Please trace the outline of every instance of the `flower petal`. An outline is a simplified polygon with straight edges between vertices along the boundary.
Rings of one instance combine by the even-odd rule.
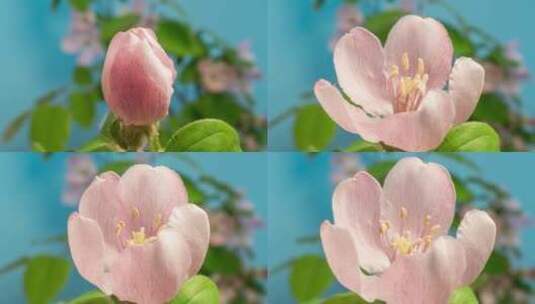
[[[415,157],[401,159],[391,170],[385,180],[383,189],[384,197],[384,204],[381,208],[383,218],[391,221],[393,231],[402,233],[407,229],[414,236],[426,235],[433,225],[440,225],[436,228],[435,235],[446,235],[453,220],[456,197],[455,189],[451,178],[447,170],[438,164],[431,163],[427,164]],[[430,216],[429,225],[425,225],[425,216]],[[407,211],[404,220],[401,216],[403,208]]]
[[[346,131],[359,134],[364,139],[371,142],[383,142],[388,145],[407,151],[427,151],[438,147],[451,127],[455,110],[449,95],[442,91],[430,91],[424,98],[423,103],[417,111],[399,113],[380,118],[371,118],[359,108],[352,105],[345,100],[338,89],[325,80],[321,80],[316,83],[315,94],[323,108],[331,118]]]
[[[369,113],[377,115],[392,114],[392,108],[391,99],[386,90],[386,78],[384,72],[384,56],[383,49],[379,40],[376,36],[362,27],[358,27],[346,34],[337,42],[334,53],[334,62],[338,81],[343,90],[351,99],[356,104],[360,105]]]
[[[84,192],[80,200],[79,211],[82,216],[95,220],[102,231],[106,243],[113,246],[118,250],[121,245],[117,242],[116,233],[117,222],[124,221],[128,226],[128,218],[124,214],[130,214],[117,192],[120,177],[113,172],[106,172],[96,177],[88,188]]]
[[[170,217],[168,225],[180,233],[187,243],[191,254],[191,263],[189,271],[189,275],[192,276],[198,272],[202,265],[207,252],[210,239],[210,226],[207,213],[199,207],[193,204],[187,204],[175,208]]]
[[[360,269],[359,258],[350,233],[345,229],[333,225],[326,221],[322,223],[320,232],[323,249],[328,263],[333,273],[339,282],[345,287],[358,294],[364,299],[370,302],[374,302],[377,290],[380,286],[377,283],[377,277],[364,275]]]
[[[423,59],[425,67],[424,72],[430,76],[427,84],[429,89],[439,89],[443,88],[447,81],[450,74],[453,57],[453,47],[452,42],[446,29],[442,24],[431,18],[423,18],[413,15],[408,15],[400,19],[393,27],[388,36],[385,46],[386,61],[388,66],[395,65],[400,66],[400,74],[411,76],[416,74],[418,67],[418,58]],[[410,63],[410,67],[408,71],[404,71],[402,61],[403,53],[407,53]]]
[[[155,219],[160,217],[162,223],[166,222],[174,208],[188,203],[188,198],[186,189],[179,175],[174,171],[166,167],[161,166],[157,167],[152,167],[148,165],[134,165],[127,170],[120,179],[119,186],[119,192],[122,201],[130,206],[130,210],[128,214],[132,214],[133,208],[137,208],[140,212],[140,220],[139,227],[153,227]]]
[[[73,213],[69,218],[68,223],[68,242],[74,264],[82,277],[96,286],[106,294],[112,294],[111,283],[109,275],[109,265],[116,253],[105,244],[103,235],[96,221],[85,217],[77,213]]]
[[[380,237],[380,202],[382,195],[382,190],[380,184],[370,175],[367,172],[361,171],[352,178],[342,181],[336,188],[333,195],[333,201],[334,221],[336,226],[343,228],[350,232],[359,256],[360,267],[364,269],[369,273],[375,273],[382,272],[390,265],[390,261],[385,252],[385,249]]]
[[[456,109],[454,123],[457,124],[467,121],[475,109],[479,100],[485,84],[485,70],[480,64],[469,58],[463,57],[456,61],[450,77],[449,86],[449,91]]]
[[[471,210],[465,214],[460,224],[457,235],[457,239],[461,242],[465,249],[467,263],[466,268],[462,277],[462,285],[466,285],[470,284],[475,280],[482,270],[494,248],[496,236],[496,225],[489,215],[485,212],[480,210]]]
[[[466,264],[464,253],[464,249],[460,242],[449,236],[443,236],[433,242],[431,247],[426,253],[407,256],[400,256],[384,274],[380,278],[380,299],[388,303],[411,304],[440,303],[447,303],[449,297],[453,291],[458,285],[460,275]]]
[[[113,294],[121,300],[142,304],[155,304],[166,303],[175,296],[182,284],[189,278],[188,271],[191,265],[191,256],[187,242],[177,230],[172,228],[164,228],[159,233],[156,241],[142,245],[133,245],[126,247],[120,256],[112,266],[111,271],[113,283]]]

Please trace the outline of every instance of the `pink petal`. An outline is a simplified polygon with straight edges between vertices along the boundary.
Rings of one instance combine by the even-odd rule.
[[[113,259],[116,253],[105,244],[103,235],[98,225],[94,220],[84,217],[77,213],[73,213],[69,218],[68,223],[68,241],[71,254],[74,263],[79,272],[82,277],[96,286],[106,294],[112,294],[109,272],[110,263]]]
[[[476,107],[484,87],[485,83],[485,70],[480,64],[469,58],[463,57],[456,61],[450,77],[449,86],[449,91],[456,109],[456,113],[454,123],[457,124],[467,121],[469,119]]]
[[[464,247],[465,248],[467,265],[466,269],[462,277],[462,285],[466,285],[470,284],[475,280],[482,270],[494,248],[496,236],[496,225],[494,222],[486,212],[479,210],[472,210],[466,213],[459,227],[457,238]]]
[[[382,194],[381,188],[378,182],[371,176],[367,172],[361,171],[353,177],[342,182],[336,187],[333,197],[333,202],[334,220],[337,227],[343,228],[350,232],[358,254],[360,262],[359,265],[369,273],[376,273],[381,272],[390,265],[390,261],[385,253],[385,249],[379,234],[380,228],[380,202]]]
[[[91,184],[85,191],[80,199],[79,210],[80,214],[85,217],[93,220],[99,225],[106,243],[119,250],[121,245],[117,242],[116,231],[116,226],[119,221],[127,221],[125,214],[130,214],[130,210],[124,205],[117,192],[119,184],[119,176],[112,172],[107,172],[95,178]]]
[[[374,276],[368,276],[362,273],[360,269],[359,257],[351,236],[347,230],[333,225],[326,221],[321,224],[320,232],[323,249],[328,263],[333,273],[339,282],[343,286],[356,293],[369,302],[373,302],[376,298],[377,290],[380,286],[378,284],[378,278]]]
[[[432,246],[423,254],[416,254],[409,256],[400,256],[385,273],[381,276],[380,281],[379,298],[387,303],[410,304],[447,303],[449,297],[453,290],[459,286],[459,277],[466,264],[464,256],[464,248],[458,241],[451,237],[447,236],[443,236],[433,242]]]
[[[358,27],[342,37],[336,45],[334,53],[334,62],[338,80],[342,88],[355,104],[361,105],[368,113],[379,115],[391,114],[393,112],[391,101],[386,89],[386,80],[384,72],[384,56],[382,47],[378,38],[373,34],[362,27]]]
[[[448,171],[438,164],[430,163],[426,164],[419,159],[414,157],[401,159],[391,170],[385,180],[383,189],[384,197],[384,204],[381,208],[383,218],[391,221],[393,231],[402,233],[408,229],[414,237],[424,234],[426,216],[430,215],[430,226],[439,225],[436,235],[447,234],[453,219],[456,197],[454,185]],[[402,220],[401,216],[402,208],[407,210],[406,218]],[[432,227],[427,226],[427,231]]]
[[[169,220],[168,225],[180,233],[187,243],[191,254],[191,263],[189,271],[189,275],[192,276],[198,272],[202,265],[207,252],[210,239],[210,225],[207,213],[199,207],[193,204],[187,204],[175,208]]]
[[[188,278],[188,270],[191,266],[191,255],[186,241],[176,229],[164,228],[159,233],[156,241],[142,245],[136,245],[128,246],[121,254],[112,267],[113,294],[121,300],[142,304],[157,304],[166,303],[175,296],[181,286]]]
[[[439,89],[443,88],[449,77],[451,69],[453,57],[453,48],[451,40],[446,29],[442,24],[431,18],[423,18],[413,15],[408,15],[400,19],[393,27],[388,36],[385,46],[386,61],[388,67],[395,65],[400,66],[400,72],[405,75],[401,63],[403,54],[407,52],[410,63],[409,76],[416,74],[418,63],[418,58],[423,58],[425,66],[425,73],[429,74],[428,88],[433,89]]]
[[[149,28],[136,28],[132,31],[140,37],[147,39],[152,49],[155,53],[160,61],[172,72],[172,79],[176,78],[176,71],[173,60],[170,58],[158,42],[155,34],[153,30]]]
[[[140,212],[140,227],[153,227],[156,218],[161,217],[163,223],[166,222],[174,208],[188,203],[187,191],[179,175],[174,171],[166,167],[161,166],[157,167],[152,167],[148,165],[140,164],[131,167],[124,173],[120,180],[118,187],[119,195],[122,201],[129,206],[129,214],[131,214],[135,206]]]
[[[454,115],[454,107],[449,95],[442,91],[431,91],[424,97],[423,104],[417,111],[399,113],[381,118],[372,118],[365,114],[361,109],[350,104],[345,100],[338,89],[323,79],[316,83],[315,94],[323,108],[332,119],[346,131],[359,134],[364,139],[371,142],[382,142],[388,145],[407,151],[427,151],[438,147],[451,127]]]

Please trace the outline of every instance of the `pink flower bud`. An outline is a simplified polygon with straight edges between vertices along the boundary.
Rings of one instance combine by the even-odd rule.
[[[163,118],[167,115],[173,90],[173,83],[177,74],[173,62],[158,43],[152,30],[144,28],[133,28],[126,32],[119,32],[112,40],[106,55],[102,77],[102,86],[104,97],[112,112],[120,118],[125,124],[140,126],[151,124]]]

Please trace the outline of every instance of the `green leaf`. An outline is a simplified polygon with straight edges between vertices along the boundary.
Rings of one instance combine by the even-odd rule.
[[[51,105],[47,103],[44,103],[37,106],[32,113],[30,129],[30,137],[33,146],[40,146],[46,151],[50,152],[63,150],[68,141],[70,133],[70,119],[68,111],[64,108],[60,106]]]
[[[475,294],[473,290],[469,287],[464,287],[456,290],[454,292],[450,297],[448,304],[477,304],[479,303]]]
[[[456,190],[457,198],[457,202],[464,204],[471,202],[474,198],[474,194],[467,186],[466,188],[465,182],[458,177],[454,175],[452,175],[452,179]]]
[[[190,202],[200,205],[204,203],[206,197],[204,193],[196,184],[192,179],[183,174],[181,174],[181,176],[188,193],[188,198]]]
[[[161,45],[166,51],[179,57],[183,57],[187,56],[198,57],[204,54],[204,47],[201,41],[187,24],[175,21],[167,20],[163,20],[158,23],[156,34]]]
[[[485,123],[477,122],[466,122],[455,127],[450,130],[443,142],[438,148],[437,151],[446,152],[500,152],[500,140],[499,136],[491,126]]]
[[[383,183],[385,178],[392,168],[396,163],[396,161],[394,160],[385,160],[387,161],[383,161],[377,162],[371,165],[367,168],[367,172],[377,179],[381,184]]]
[[[510,269],[510,263],[507,257],[501,253],[497,251],[494,251],[489,258],[485,267],[483,271],[483,272],[494,275],[502,274],[506,272]]]
[[[2,135],[2,140],[5,142],[10,141],[19,131],[24,124],[31,116],[31,112],[29,111],[25,111],[20,114],[8,124]]]
[[[308,301],[318,297],[329,288],[334,281],[334,277],[325,259],[322,257],[314,255],[305,255],[294,260],[291,267],[289,280],[293,296],[300,302]]]
[[[336,130],[336,124],[332,121],[319,104],[311,104],[300,107],[297,112],[294,124],[294,133],[295,143],[298,149],[302,151],[313,152],[324,149],[331,143],[334,138]]]
[[[508,107],[502,97],[496,94],[486,94],[482,95],[474,112],[472,115],[471,119],[475,121],[480,121],[490,123],[507,124],[510,120]]]
[[[472,42],[468,36],[454,27],[450,25],[446,24],[445,26],[448,31],[450,37],[452,41],[453,46],[456,57],[466,56],[469,57],[473,57],[475,54],[475,48]]]
[[[219,291],[215,283],[205,276],[197,275],[188,280],[181,288],[179,292],[175,298],[169,304],[219,304],[220,302]]]
[[[78,66],[74,70],[73,75],[73,79],[76,84],[81,85],[87,85],[92,83],[92,79],[91,72],[90,68]]]
[[[131,28],[139,22],[139,16],[134,14],[126,14],[118,17],[105,18],[101,21],[101,25],[100,29],[101,33],[101,40],[107,45],[117,33],[121,31],[125,31]]]
[[[376,35],[383,43],[385,42],[389,32],[393,26],[400,18],[406,14],[405,12],[398,10],[388,10],[372,16],[368,18],[364,26],[366,28]]]
[[[71,113],[74,120],[81,126],[86,128],[91,126],[93,122],[95,115],[95,110],[97,98],[93,92],[86,92],[78,91],[70,94],[69,99],[69,109]]]
[[[224,121],[231,125],[237,125],[242,115],[241,115],[244,110],[242,106],[238,104],[236,100],[234,95],[230,94],[205,94],[195,103],[195,107],[198,112],[202,118],[208,118],[219,119]]]
[[[84,294],[68,302],[68,304],[112,304],[114,303],[113,299],[99,291],[95,290],[96,291],[91,291]]]
[[[214,119],[202,119],[188,124],[175,132],[169,141],[167,145],[166,151],[173,152],[241,152],[239,135],[232,127],[223,121]]]
[[[224,247],[210,247],[208,251],[204,262],[203,269],[211,273],[234,274],[239,273],[242,268],[240,257],[238,256],[232,251]]]
[[[365,304],[369,303],[365,301],[362,298],[357,295],[353,293],[345,293],[337,294],[329,298],[322,302],[322,304]]]
[[[108,152],[117,150],[115,148],[116,144],[115,144],[108,139],[102,136],[97,136],[97,137],[87,142],[80,147],[77,151],[80,152],[84,153],[93,152]]]
[[[359,140],[354,142],[349,146],[343,149],[343,152],[377,152],[384,151],[383,147],[380,144],[376,143],[371,143],[363,140]]]
[[[91,3],[91,0],[69,0],[70,6],[79,11],[86,11]]]
[[[134,165],[135,165],[135,161],[123,160],[119,160],[121,161],[116,161],[108,163],[101,167],[99,171],[101,173],[109,171],[112,171],[120,175],[121,175],[129,168]]]
[[[24,288],[27,301],[31,304],[43,304],[51,302],[63,288],[67,281],[69,272],[69,263],[66,259],[58,257],[41,255],[42,256],[37,256],[29,260],[24,275]]]

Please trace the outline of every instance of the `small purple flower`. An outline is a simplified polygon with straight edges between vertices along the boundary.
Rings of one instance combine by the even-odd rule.
[[[67,171],[65,177],[65,183],[62,195],[62,201],[65,205],[73,207],[77,205],[82,194],[91,183],[97,174],[97,169],[91,157],[90,156],[81,154],[70,157],[67,164]]]
[[[61,45],[62,49],[65,53],[77,55],[77,64],[83,66],[90,66],[100,57],[103,52],[103,49],[100,43],[100,33],[96,23],[96,18],[94,13],[88,10],[84,12],[72,11],[71,16],[71,22],[69,32],[63,39]]]

